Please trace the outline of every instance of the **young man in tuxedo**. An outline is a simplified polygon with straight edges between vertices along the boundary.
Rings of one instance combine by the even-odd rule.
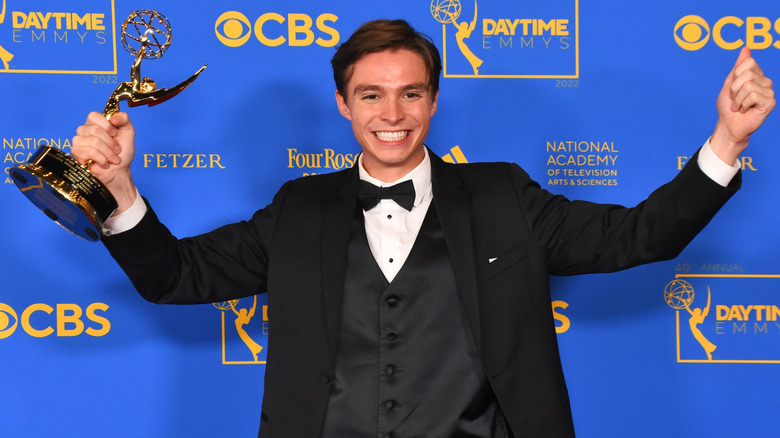
[[[333,60],[338,110],[350,123],[363,152],[354,168],[290,181],[281,188],[270,205],[256,212],[251,219],[190,238],[177,239],[164,227],[136,189],[129,169],[134,153],[134,130],[125,112],[108,120],[92,112],[73,140],[73,156],[79,161],[94,160],[93,172],[117,198],[119,209],[106,225],[112,230],[102,241],[144,298],[157,303],[210,303],[268,292],[270,331],[260,437],[382,436],[393,437],[561,437],[575,434],[560,361],[550,303],[548,276],[613,271],[676,256],[740,186],[737,158],[775,104],[772,86],[746,48],[742,51],[717,100],[719,118],[709,140],[679,174],[634,208],[567,200],[543,190],[517,165],[506,163],[446,164],[423,145],[436,109],[441,61],[434,45],[403,21],[378,20],[363,25],[339,48]]]

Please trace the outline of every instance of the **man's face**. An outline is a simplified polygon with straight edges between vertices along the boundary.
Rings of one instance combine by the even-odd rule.
[[[352,75],[346,86],[346,97],[336,91],[336,97],[340,113],[351,122],[354,134],[363,150],[363,166],[371,176],[386,182],[395,181],[416,167],[424,158],[423,144],[428,132],[431,118],[436,112],[436,96],[431,95],[426,67],[420,55],[405,49],[367,54],[354,64]]]

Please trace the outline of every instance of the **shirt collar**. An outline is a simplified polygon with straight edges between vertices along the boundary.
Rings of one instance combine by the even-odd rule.
[[[363,166],[363,154],[361,153],[358,159],[358,170],[360,179],[371,183],[380,187],[384,187],[391,186],[404,181],[411,179],[414,185],[415,191],[415,197],[414,206],[416,207],[424,200],[428,197],[432,196],[431,189],[431,162],[427,148],[423,147],[424,153],[424,157],[421,163],[408,173],[395,181],[391,182],[384,182],[370,176]]]

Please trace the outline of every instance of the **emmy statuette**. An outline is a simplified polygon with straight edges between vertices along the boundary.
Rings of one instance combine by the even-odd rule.
[[[91,160],[81,164],[59,149],[44,145],[39,148],[28,162],[11,168],[9,172],[15,184],[29,200],[54,221],[75,235],[89,241],[98,241],[104,233],[104,223],[117,208],[117,203],[106,187],[90,173]],[[141,76],[141,60],[161,58],[171,43],[172,32],[170,24],[165,16],[153,10],[136,10],[121,25],[121,42],[126,51],[136,57],[131,69],[130,81],[121,82],[108,99],[103,114],[108,120],[120,110],[119,103],[124,100],[129,107],[144,105],[153,106],[169,100],[191,84],[206,67],[205,65],[189,78],[173,87],[158,89],[152,79]]]

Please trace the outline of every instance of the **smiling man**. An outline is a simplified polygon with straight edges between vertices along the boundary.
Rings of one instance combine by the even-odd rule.
[[[392,182],[404,176],[423,161],[425,154],[423,144],[430,126],[430,121],[436,110],[437,94],[432,93],[427,69],[420,55],[406,49],[399,49],[367,54],[352,65],[352,73],[345,90],[335,92],[339,110],[344,117],[351,121],[354,135],[362,147],[362,166],[369,174],[383,181]]]
[[[551,312],[548,276],[613,271],[676,256],[741,185],[737,158],[775,104],[772,86],[748,51],[743,49],[718,98],[718,120],[712,136],[679,174],[634,208],[567,200],[543,190],[517,165],[508,163],[446,164],[423,145],[436,109],[441,63],[436,46],[401,20],[379,20],[364,24],[338,50],[332,61],[338,109],[349,121],[363,152],[354,168],[290,181],[281,188],[270,205],[256,212],[248,221],[232,224],[199,236],[177,239],[163,226],[133,184],[129,166],[134,154],[134,131],[125,112],[107,121],[93,112],[74,138],[72,153],[78,161],[94,160],[93,173],[104,182],[120,203],[119,213],[107,222],[112,231],[102,240],[144,298],[157,303],[204,303],[232,300],[267,290],[270,313],[268,359],[259,437],[569,437],[574,431]]]

